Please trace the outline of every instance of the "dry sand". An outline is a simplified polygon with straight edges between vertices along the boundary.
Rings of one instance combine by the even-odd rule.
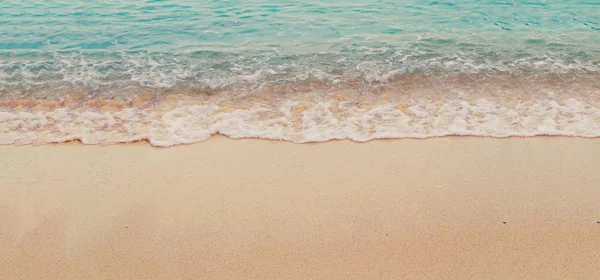
[[[0,146],[0,279],[600,279],[600,140],[548,137],[502,139],[455,137],[420,140],[384,140],[362,144],[340,141],[317,144],[297,144],[259,140],[233,140],[222,137],[215,137],[207,142],[164,149],[154,148],[144,143],[101,147],[67,144],[32,147]]]

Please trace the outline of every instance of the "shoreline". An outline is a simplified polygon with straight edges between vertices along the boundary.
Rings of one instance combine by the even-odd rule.
[[[147,146],[152,148],[165,149],[188,146],[199,145],[212,140],[223,141],[223,139],[237,141],[253,141],[280,142],[289,143],[295,145],[317,145],[331,143],[347,142],[357,144],[364,144],[376,142],[397,141],[426,141],[432,139],[457,139],[461,138],[468,139],[495,139],[499,140],[506,139],[569,139],[592,140],[600,139],[600,136],[590,136],[592,137],[582,136],[552,135],[514,136],[504,136],[500,137],[492,136],[466,135],[458,135],[430,136],[422,138],[413,137],[397,138],[378,138],[372,139],[362,142],[349,139],[332,139],[320,142],[296,142],[280,139],[273,139],[258,137],[232,137],[218,133],[212,135],[206,140],[198,142],[188,143],[181,143],[170,146],[155,146],[151,144],[150,140],[146,139],[137,140],[125,142],[93,144],[83,143],[81,139],[75,139],[58,142],[27,144],[0,144],[0,147],[14,147],[18,148],[25,147],[39,147],[68,145],[96,147],[109,147],[118,146],[141,145]]]
[[[392,82],[365,88],[354,84],[344,85],[324,85],[314,82],[287,84],[272,88],[265,86],[258,89],[246,88],[249,92],[239,92],[235,89],[225,89],[215,92],[195,92],[190,89],[174,89],[175,92],[163,96],[148,89],[114,97],[88,96],[83,92],[69,92],[56,96],[59,100],[30,96],[0,101],[0,144],[56,143],[77,139],[87,144],[112,144],[147,139],[155,146],[171,146],[179,144],[203,142],[218,133],[234,138],[252,138],[279,139],[299,143],[322,142],[334,139],[348,139],[359,142],[377,139],[426,138],[455,135],[497,137],[553,135],[574,136],[591,138],[600,137],[600,84],[592,77],[579,77],[573,80],[554,78],[548,78],[539,84],[522,77],[506,80],[496,76],[485,82],[468,81],[465,77],[446,82],[432,77],[410,76]]]
[[[201,145],[206,142],[215,140],[220,141],[226,140],[241,141],[262,141],[278,143],[289,143],[295,145],[317,145],[331,143],[337,143],[344,142],[358,144],[364,144],[377,142],[398,141],[426,141],[432,139],[494,139],[498,140],[509,139],[569,139],[592,140],[600,139],[600,136],[555,135],[549,134],[531,135],[519,136],[521,135],[499,136],[471,135],[450,135],[419,137],[383,138],[376,138],[364,141],[357,141],[350,139],[332,139],[324,141],[312,142],[295,142],[283,139],[274,139],[259,137],[234,137],[219,133],[215,133],[205,140],[197,142],[187,143],[179,143],[169,146],[154,146],[149,139],[132,140],[132,141],[109,143],[85,143],[80,139],[75,139],[56,142],[47,142],[24,144],[8,144],[0,143],[0,147],[10,148],[11,147],[19,148],[26,147],[44,147],[49,146],[72,145],[90,147],[106,147],[136,145],[146,145],[153,148],[165,149],[197,145]]]
[[[36,146],[0,146],[0,247],[0,279],[249,279],[313,278],[326,279],[415,279],[448,278],[452,279],[563,278],[591,279],[599,277],[600,242],[599,173],[595,171],[600,155],[600,140],[554,136],[515,138],[456,137],[380,140],[363,143],[336,141],[298,145],[290,142],[213,136],[205,142],[160,149],[139,142],[104,146],[65,143]]]

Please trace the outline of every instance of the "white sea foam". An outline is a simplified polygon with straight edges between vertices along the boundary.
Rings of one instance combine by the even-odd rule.
[[[492,56],[484,50],[470,51],[436,51],[425,49],[407,49],[384,45],[377,47],[347,47],[342,50],[333,50],[329,52],[287,55],[272,51],[250,51],[246,53],[202,52],[194,54],[184,53],[119,52],[101,51],[87,53],[79,52],[48,52],[32,53],[16,59],[10,56],[0,61],[0,95],[16,95],[35,94],[46,97],[61,96],[64,86],[78,86],[85,89],[88,95],[106,94],[127,87],[136,86],[159,90],[169,90],[177,87],[193,85],[198,88],[221,89],[235,85],[243,85],[251,91],[261,86],[287,82],[296,83],[309,80],[318,80],[334,84],[339,82],[360,81],[364,83],[386,83],[408,74],[420,73],[432,77],[441,78],[458,75],[600,75],[600,55],[597,50],[577,49],[555,53],[548,50],[525,51],[496,50]]]
[[[351,89],[326,92],[298,92],[291,94],[263,93],[237,100],[224,98],[225,93],[199,97],[182,96],[163,100],[150,106],[98,107],[85,105],[56,108],[39,106],[28,108],[5,106],[0,111],[0,144],[37,144],[75,140],[88,144],[105,144],[145,140],[156,146],[168,146],[205,141],[212,135],[220,134],[235,138],[259,138],[290,141],[295,143],[320,142],[336,139],[348,139],[359,142],[385,138],[423,138],[456,135],[499,137],[549,135],[588,137],[600,137],[600,90],[577,83],[567,88],[581,92],[555,90],[556,86],[545,87],[516,85],[509,90],[498,84],[481,85],[470,89],[454,88],[439,93],[431,83],[417,86],[404,84],[378,93],[367,93]],[[534,88],[537,92],[528,92]]]

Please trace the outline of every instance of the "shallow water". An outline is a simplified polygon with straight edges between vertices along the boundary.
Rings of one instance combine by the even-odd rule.
[[[0,9],[0,144],[46,143],[78,139],[86,143],[112,143],[146,139],[155,145],[165,146],[202,141],[216,133],[237,137],[258,137],[303,142],[349,139],[363,141],[379,138],[427,137],[448,135],[509,136],[529,136],[542,134],[593,137],[600,136],[600,19],[600,1],[582,1],[396,1],[262,1],[126,1],[91,3],[1,1]]]

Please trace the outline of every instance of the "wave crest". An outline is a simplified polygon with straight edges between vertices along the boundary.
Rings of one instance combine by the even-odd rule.
[[[422,138],[452,135],[464,135],[497,137],[549,135],[600,137],[600,86],[596,77],[580,78],[573,80],[545,79],[532,83],[529,79],[510,78],[502,79],[496,78],[481,82],[469,82],[468,77],[443,81],[417,75],[395,81],[375,91],[366,91],[356,87],[336,88],[317,87],[311,90],[295,90],[292,85],[256,92],[251,95],[235,95],[227,91],[196,95],[180,94],[157,96],[138,94],[127,100],[98,98],[55,101],[35,99],[2,100],[0,104],[0,144],[36,144],[80,140],[86,144],[106,144],[145,140],[156,146],[166,146],[204,141],[214,134],[221,134],[236,138],[250,137],[290,141],[298,143],[327,141],[334,139],[348,139],[360,142],[384,138]]]

